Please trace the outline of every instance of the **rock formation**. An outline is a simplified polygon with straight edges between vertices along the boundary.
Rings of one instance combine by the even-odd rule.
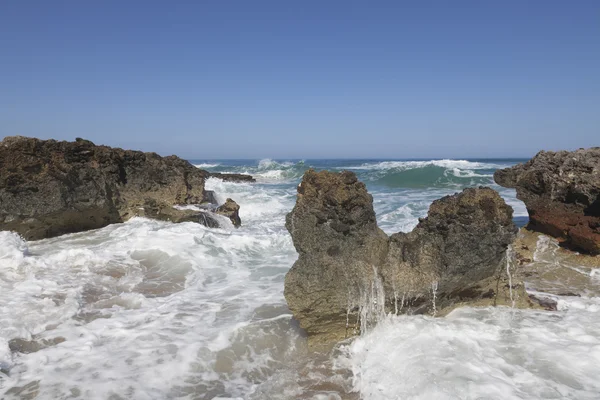
[[[528,162],[494,172],[494,180],[501,186],[516,189],[517,197],[525,203],[529,214],[528,228],[558,238],[564,246],[587,253],[596,254],[600,253],[600,147],[569,152],[565,151],[555,152],[540,152]]]
[[[20,137],[6,137],[0,144],[0,230],[11,230],[20,233],[25,239],[34,240],[102,227],[113,223],[122,222],[134,216],[144,216],[174,221],[194,221],[214,226],[216,222],[208,213],[186,210],[177,210],[172,206],[208,203],[215,197],[203,188],[208,173],[175,156],[162,157],[155,153],[147,153],[95,145],[89,141],[81,139],[71,142]]]
[[[209,177],[220,179],[224,181],[231,182],[256,182],[256,179],[250,175],[246,174],[228,173],[224,173],[212,172],[206,171]]]
[[[517,276],[507,276],[506,262],[507,248],[516,236],[517,229],[512,220],[512,210],[494,190],[488,188],[466,189],[461,193],[435,201],[431,206],[427,218],[422,219],[411,233],[398,233],[389,237],[377,226],[371,195],[351,171],[336,173],[308,170],[299,186],[296,205],[285,221],[300,257],[285,277],[285,296],[290,309],[313,343],[329,343],[351,336],[373,324],[384,312],[444,314],[457,304],[492,305],[504,304],[525,307],[529,305],[523,286]]]
[[[225,203],[217,208],[215,209],[216,213],[225,216],[229,218],[234,226],[237,227],[241,226],[241,220],[239,216],[239,212],[240,206],[236,202],[229,198],[227,198]]]

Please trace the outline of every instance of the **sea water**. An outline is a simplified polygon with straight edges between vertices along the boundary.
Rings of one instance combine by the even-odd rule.
[[[0,399],[445,399],[600,399],[600,299],[592,294],[581,297],[557,297],[559,312],[521,311],[504,308],[462,308],[441,319],[422,316],[384,316],[361,337],[340,344],[327,354],[308,352],[305,336],[292,318],[283,297],[283,278],[297,257],[283,220],[295,204],[296,188],[306,169],[353,170],[366,185],[373,197],[379,225],[388,233],[411,230],[426,213],[433,200],[471,186],[493,186],[515,210],[515,220],[522,224],[527,215],[524,205],[515,198],[514,191],[493,185],[493,170],[515,164],[519,160],[193,160],[194,165],[216,172],[252,173],[258,183],[232,183],[209,179],[206,187],[215,191],[220,202],[229,196],[239,203],[243,226],[237,230],[223,222],[223,228],[212,229],[193,223],[176,224],[139,218],[97,230],[28,243],[12,232],[0,232]],[[57,343],[29,353],[11,351],[9,343],[16,338],[39,343]],[[553,264],[551,243],[536,257]],[[588,273],[590,286],[600,285],[600,273]]]

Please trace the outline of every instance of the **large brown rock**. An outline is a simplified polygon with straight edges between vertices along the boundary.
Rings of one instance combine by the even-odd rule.
[[[512,220],[512,210],[494,190],[488,188],[468,189],[459,194],[442,198],[431,205],[428,216],[410,233],[398,233],[388,237],[377,225],[371,197],[364,186],[352,172],[331,173],[308,170],[299,186],[296,206],[287,216],[286,225],[300,256],[286,276],[284,293],[290,310],[306,331],[312,344],[330,343],[353,335],[369,327],[385,312],[442,314],[459,304],[486,305],[504,305],[529,306],[522,283],[517,276],[508,277],[506,273],[507,248],[516,236],[517,229]]]
[[[286,217],[286,227],[291,235],[299,257],[285,277],[285,296],[290,309],[303,328],[311,335],[319,336],[319,340],[329,342],[351,335],[355,319],[355,300],[360,298],[362,288],[369,286],[373,278],[373,267],[383,264],[388,251],[388,237],[377,225],[371,197],[363,183],[358,181],[352,172],[333,173],[308,170],[298,188],[298,197],[294,209]],[[346,323],[349,308],[353,313],[352,325]]]
[[[71,142],[20,137],[6,137],[0,144],[0,230],[10,230],[18,232],[26,239],[33,240],[102,227],[112,223],[121,222],[138,215],[175,221],[189,221],[204,222],[203,214],[174,209],[173,205],[201,204],[211,201],[210,192],[204,190],[204,183],[208,173],[175,156],[162,157],[155,153],[147,153],[93,145],[90,141],[79,139]]]
[[[540,152],[528,162],[509,168],[496,171],[494,175],[495,182],[502,186],[516,189],[517,197],[525,203],[529,214],[529,229],[550,235],[561,240],[563,245],[570,248],[592,254],[600,254],[600,147],[586,149],[581,149],[571,152],[564,151],[556,152]]]

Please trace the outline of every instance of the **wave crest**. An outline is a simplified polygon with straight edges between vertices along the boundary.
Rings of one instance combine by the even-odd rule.
[[[494,169],[504,167],[503,165],[464,160],[440,159],[442,160],[410,161],[385,161],[373,163],[365,163],[359,166],[347,167],[347,169],[368,170],[390,170],[388,169],[404,170],[422,168],[430,166],[435,166],[450,169],[456,168],[473,170],[478,169]]]

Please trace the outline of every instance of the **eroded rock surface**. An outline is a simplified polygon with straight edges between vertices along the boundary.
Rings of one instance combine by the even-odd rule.
[[[103,227],[109,224],[121,222],[138,215],[174,221],[185,221],[206,222],[202,214],[173,209],[174,205],[200,204],[209,202],[215,197],[203,188],[208,173],[175,156],[162,157],[155,153],[147,153],[95,145],[90,141],[79,139],[73,142],[18,137],[7,137],[0,142],[0,230],[11,230],[20,233],[25,239],[34,240]]]
[[[558,238],[566,247],[592,254],[600,254],[600,147],[567,152],[540,152],[528,162],[494,172],[494,180],[501,186],[516,189],[517,197],[525,203],[529,214],[528,228]]]
[[[366,328],[385,312],[444,314],[458,304],[530,306],[522,283],[516,274],[507,275],[506,261],[508,245],[515,239],[517,229],[512,220],[512,210],[494,190],[488,188],[468,189],[459,194],[442,198],[431,205],[428,216],[410,233],[398,233],[388,237],[377,225],[371,196],[352,172],[331,173],[308,170],[299,186],[296,205],[287,217],[286,226],[300,256],[285,278],[285,296],[290,310],[315,343],[333,342],[353,335]]]
[[[286,228],[290,233],[299,257],[285,278],[285,295],[289,308],[309,335],[320,335],[320,340],[333,341],[346,337],[348,308],[355,309],[355,300],[361,297],[360,290],[374,279],[374,266],[382,265],[388,252],[388,237],[377,225],[371,197],[363,183],[358,181],[353,172],[332,173],[326,171],[320,172],[308,170],[299,186],[296,205],[286,219]],[[352,325],[347,328],[354,327],[357,312],[352,309]]]

